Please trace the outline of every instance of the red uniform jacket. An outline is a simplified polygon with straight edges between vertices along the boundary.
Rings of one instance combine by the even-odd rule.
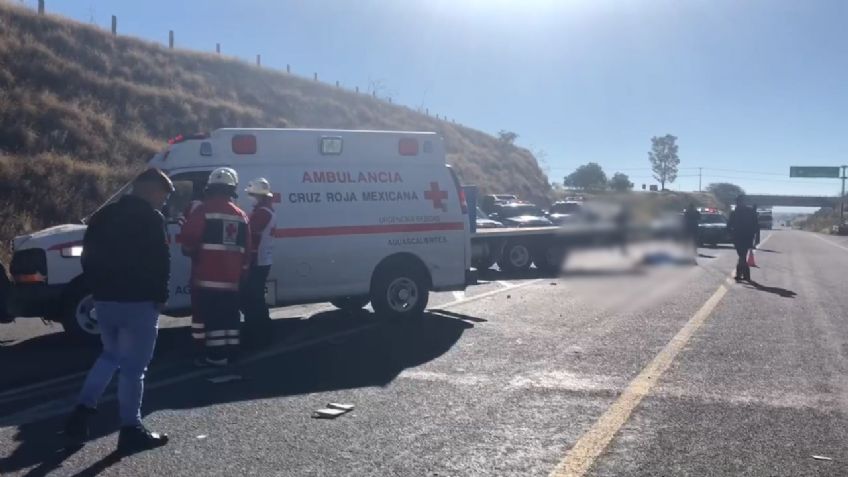
[[[206,200],[192,212],[182,230],[181,237],[183,251],[193,259],[193,288],[238,292],[242,275],[249,265],[250,259],[251,238],[246,214],[225,197],[214,197]]]

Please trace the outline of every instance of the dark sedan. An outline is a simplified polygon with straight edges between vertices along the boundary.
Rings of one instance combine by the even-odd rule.
[[[716,245],[722,243],[733,243],[727,226],[727,218],[724,214],[718,213],[702,213],[699,225],[699,243],[702,245]]]
[[[582,203],[575,201],[562,201],[554,203],[551,207],[547,217],[553,224],[560,225],[575,222],[583,211]]]

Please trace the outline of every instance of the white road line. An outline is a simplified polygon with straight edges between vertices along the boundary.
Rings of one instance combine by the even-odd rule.
[[[87,371],[78,372],[64,376],[39,382],[8,390],[0,393],[0,404],[7,401],[7,398],[11,397],[20,398],[19,395],[28,391],[37,390],[40,388],[49,386],[66,381],[82,377],[86,375]]]
[[[510,282],[501,280],[499,280],[495,282],[497,283],[504,288],[509,288],[513,286]]]
[[[814,233],[813,236],[826,243],[834,247],[841,249],[845,251],[848,251],[848,247],[843,246],[835,243],[829,239],[825,239],[824,237]]]
[[[452,293],[455,300],[460,300],[464,298],[466,296],[464,291],[455,291]]]
[[[517,289],[540,282],[544,279],[534,279],[515,285],[510,285],[504,288],[494,290],[477,295],[456,300],[440,306],[434,307],[438,309],[442,309],[459,305],[501,293]]]

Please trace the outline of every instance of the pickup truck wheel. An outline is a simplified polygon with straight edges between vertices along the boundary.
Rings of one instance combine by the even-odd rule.
[[[428,281],[425,274],[417,266],[408,266],[406,267],[388,267],[383,270],[378,270],[373,282],[371,297],[371,302],[375,312],[379,317],[393,321],[407,321],[421,318],[426,307],[429,297]]]
[[[526,243],[520,242],[508,242],[504,248],[502,256],[497,262],[500,269],[506,272],[516,272],[525,271],[530,268],[532,261],[532,255],[529,247]]]
[[[338,309],[345,311],[352,312],[360,310],[368,304],[371,299],[367,296],[362,296],[360,297],[345,297],[332,300],[329,302]]]
[[[65,333],[71,340],[88,344],[95,344],[100,343],[100,331],[94,307],[94,301],[93,297],[88,290],[83,287],[77,287],[68,294],[63,304],[62,323]]]
[[[564,247],[560,245],[548,245],[539,248],[534,255],[533,261],[537,269],[545,273],[555,274],[560,272],[564,264],[566,256],[566,251]]]

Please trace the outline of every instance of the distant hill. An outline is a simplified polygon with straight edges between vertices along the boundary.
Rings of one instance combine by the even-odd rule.
[[[258,67],[218,55],[175,50],[132,38],[116,36],[95,27],[50,15],[42,16],[14,4],[0,0],[0,239],[53,224],[78,221],[144,164],[171,136],[226,127],[298,127],[435,131],[445,137],[449,161],[457,170],[465,183],[479,184],[483,191],[516,193],[525,198],[545,203],[551,187],[532,154],[481,132],[421,114],[409,108],[300,77]]]

